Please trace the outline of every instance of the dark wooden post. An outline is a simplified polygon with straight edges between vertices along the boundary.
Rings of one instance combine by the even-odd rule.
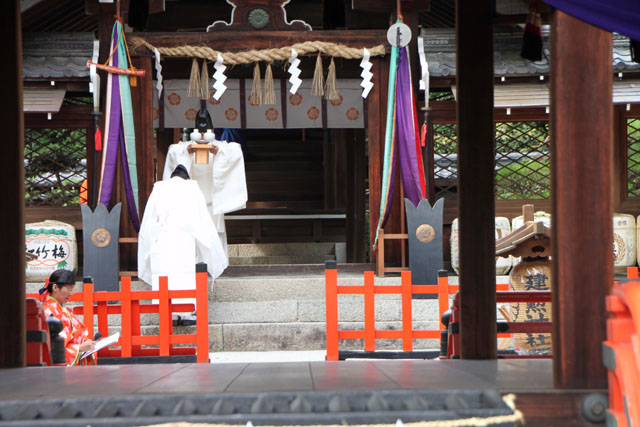
[[[553,260],[553,323],[554,379],[555,386],[561,388],[607,388],[606,372],[601,357],[601,344],[605,337],[605,298],[613,281],[612,178],[613,136],[612,76],[612,35],[557,10],[553,17],[551,44],[551,88],[552,186],[553,219],[552,236]]]
[[[457,74],[458,160],[458,210],[460,237],[460,297],[461,357],[467,359],[492,359],[497,357],[496,340],[495,248],[494,155],[493,88],[493,47],[492,0],[456,0]]]
[[[379,57],[375,57],[371,59],[374,86],[369,94],[367,101],[367,109],[368,115],[367,119],[368,139],[369,161],[369,209],[370,221],[369,225],[370,237],[370,248],[373,248],[379,217],[381,193],[382,161],[384,153],[384,127],[383,123],[385,119],[386,101],[387,79],[383,78],[382,74],[387,75],[384,68],[388,63]],[[374,252],[370,252],[370,258],[375,260]]]
[[[3,207],[0,211],[0,218],[3,225],[3,242],[0,246],[0,257],[3,263],[3,282],[4,296],[0,300],[0,364],[0,368],[9,368],[24,367],[26,362],[25,256],[24,229],[24,139],[22,61],[21,8],[19,0],[1,1],[0,8],[0,34],[5,42],[3,51],[6,61],[0,69],[0,73],[3,83],[0,87],[0,100],[4,123],[9,125],[3,127],[4,144],[0,144],[0,156],[3,160],[3,166],[0,170],[0,180],[3,184]]]

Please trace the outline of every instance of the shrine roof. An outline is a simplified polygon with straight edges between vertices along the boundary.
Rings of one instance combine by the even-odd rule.
[[[543,46],[544,56],[542,61],[534,62],[524,59],[520,55],[522,34],[522,29],[516,28],[495,27],[494,36],[494,72],[496,76],[521,76],[544,75],[549,73],[549,32],[547,28],[543,28]],[[422,29],[426,56],[429,65],[429,72],[431,77],[454,77],[456,72],[455,28],[445,29]],[[612,62],[614,72],[640,71],[640,65],[632,61],[629,46],[629,39],[614,32],[613,37]]]
[[[94,46],[94,33],[23,33],[23,78],[32,79],[89,78],[89,70],[86,66],[87,60],[92,58]]]

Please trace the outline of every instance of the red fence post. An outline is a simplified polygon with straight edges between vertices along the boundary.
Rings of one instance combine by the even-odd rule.
[[[438,303],[439,311],[438,309],[439,317],[440,327],[445,329],[445,325],[442,322],[442,317],[445,312],[449,309],[449,295],[448,272],[445,270],[438,270]]]
[[[83,301],[83,322],[88,330],[91,338],[94,334],[93,302],[94,304],[93,291],[93,285],[92,281],[85,282],[83,279],[83,293],[82,297]]]
[[[208,307],[208,279],[206,267],[205,266],[204,271],[199,271],[200,266],[196,266],[196,271],[196,347],[197,363],[209,363],[209,358]]]
[[[364,318],[365,340],[365,352],[371,352],[375,351],[375,300],[374,277],[374,271],[366,271],[364,274]]]
[[[411,271],[401,271],[401,290],[402,294],[401,298],[402,318],[402,344],[404,352],[411,352],[413,349],[413,334],[412,311],[412,296]]]
[[[337,361],[339,358],[338,343],[338,303],[337,280],[337,261],[326,261],[325,266],[325,297],[326,319],[326,360],[330,360]]]
[[[170,356],[170,349],[169,332],[172,327],[171,322],[170,304],[168,286],[168,278],[162,275],[159,279],[159,339],[160,341],[159,356]]]
[[[120,339],[121,349],[121,357],[132,357],[132,323],[131,277],[123,277],[121,280],[121,335]]]

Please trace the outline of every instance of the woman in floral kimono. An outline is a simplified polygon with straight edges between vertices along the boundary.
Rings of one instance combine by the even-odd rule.
[[[53,272],[50,277],[48,285],[40,290],[40,294],[46,298],[43,304],[43,308],[47,316],[53,315],[62,322],[63,328],[59,335],[60,337],[64,338],[65,350],[65,358],[67,366],[82,365],[96,365],[96,355],[94,354],[81,360],[82,353],[93,350],[95,346],[95,342],[90,339],[88,331],[84,324],[77,318],[73,312],[65,307],[65,305],[73,294],[75,286],[75,280],[74,273],[68,270],[60,269]]]

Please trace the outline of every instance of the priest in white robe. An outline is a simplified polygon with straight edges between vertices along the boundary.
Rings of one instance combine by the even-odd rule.
[[[170,290],[185,289],[195,289],[195,263],[205,262],[213,279],[219,276],[229,264],[216,229],[208,212],[205,198],[197,182],[190,179],[184,166],[178,166],[169,179],[156,182],[148,200],[140,228],[138,246],[138,275],[144,281],[151,284],[154,290],[159,289],[158,276],[168,276],[168,286]]]
[[[165,180],[169,178],[174,168],[180,164],[184,165],[193,179],[198,182],[204,195],[211,218],[217,230],[224,249],[225,255],[228,259],[227,241],[224,220],[224,214],[245,208],[248,197],[243,154],[239,143],[213,140],[210,144],[217,146],[217,154],[209,154],[209,161],[205,164],[195,164],[194,154],[188,152],[188,146],[194,143],[190,141],[181,141],[170,146],[166,158],[163,179]]]

